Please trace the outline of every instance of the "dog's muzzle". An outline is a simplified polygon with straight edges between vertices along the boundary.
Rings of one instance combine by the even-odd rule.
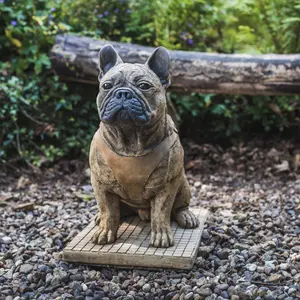
[[[148,123],[150,119],[150,113],[148,109],[143,100],[141,100],[133,90],[129,88],[117,88],[112,94],[105,102],[100,111],[100,116],[102,121],[109,123],[118,122],[116,121],[127,122],[134,122],[135,124],[142,125]]]

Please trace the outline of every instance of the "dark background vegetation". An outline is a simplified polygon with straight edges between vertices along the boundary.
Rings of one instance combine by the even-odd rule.
[[[136,0],[0,0],[0,162],[10,162],[21,161],[40,166],[46,162],[51,162],[66,156],[71,157],[87,154],[91,138],[99,122],[95,104],[96,89],[75,84],[67,85],[59,81],[58,77],[52,69],[48,54],[57,33],[71,33],[109,40],[135,43],[152,46],[162,45],[170,49],[180,49],[192,51],[259,54],[264,53],[300,53],[300,0],[237,0],[233,1],[215,0],[166,0],[162,1]],[[181,117],[183,134],[193,136],[199,140],[228,141],[239,138],[250,137],[254,134],[266,132],[273,133],[286,132],[289,128],[299,129],[299,96],[260,97],[192,94],[182,95],[171,94],[170,97],[174,102]]]

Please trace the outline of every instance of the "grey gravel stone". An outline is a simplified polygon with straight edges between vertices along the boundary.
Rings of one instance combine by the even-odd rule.
[[[86,284],[84,282],[83,284],[82,282],[81,287],[84,292],[87,291],[88,288]]]
[[[227,290],[229,286],[229,285],[225,283],[223,284],[219,284],[214,287],[222,291],[225,290]]]
[[[208,296],[212,294],[212,292],[210,288],[199,288],[198,290],[197,288],[197,293],[201,296]]]
[[[7,279],[12,279],[13,277],[13,271],[14,270],[10,269],[6,271],[7,272],[3,274],[3,278],[4,277]]]
[[[273,274],[268,278],[269,282],[276,282],[281,280],[282,279],[282,275],[280,274]]]
[[[172,300],[175,295],[178,294],[179,295],[177,291],[173,291],[169,293],[165,296],[165,300]]]
[[[290,267],[288,263],[281,263],[279,266],[279,267],[281,270],[285,270],[285,271],[289,269]]]
[[[30,264],[26,264],[28,263],[21,265],[20,269],[20,273],[27,274],[31,272],[33,270],[34,266]]]
[[[201,246],[203,247],[199,247],[198,251],[198,255],[206,258],[210,254],[213,249],[213,247],[209,246]]]
[[[247,267],[245,268],[252,272],[254,272],[256,270],[257,266],[256,264],[248,264],[244,267]]]
[[[217,251],[217,254],[220,259],[227,259],[230,253],[229,249],[221,249]]]
[[[68,273],[66,271],[56,268],[53,273],[53,277],[51,281],[51,285],[52,285],[56,286],[54,285],[62,284],[66,281],[68,277]]]
[[[184,300],[190,300],[194,298],[194,293],[192,292],[190,292],[184,296]]]
[[[12,241],[11,237],[7,236],[4,236],[0,238],[0,241],[5,244],[10,244]]]
[[[182,294],[186,294],[190,292],[191,290],[191,286],[189,285],[183,285],[180,290],[181,295]]]
[[[142,288],[143,291],[147,293],[150,292],[151,288],[150,284],[146,283],[148,284],[144,284]]]
[[[10,206],[0,209],[0,222],[3,226],[0,236],[0,255],[4,253],[0,263],[0,294],[9,299],[16,300],[36,299],[41,300],[57,299],[94,300],[104,299],[133,300],[193,300],[254,299],[259,300],[296,299],[300,277],[297,262],[293,260],[299,249],[295,228],[300,227],[296,209],[300,206],[297,186],[300,186],[299,176],[291,170],[289,174],[279,174],[274,171],[274,156],[268,154],[269,150],[250,146],[244,151],[243,146],[220,149],[213,145],[197,145],[191,152],[192,160],[198,159],[208,167],[202,167],[201,171],[187,171],[187,177],[192,187],[192,205],[213,209],[203,231],[195,266],[191,271],[175,270],[143,270],[93,267],[65,263],[56,254],[77,234],[87,225],[97,210],[96,202],[93,198],[91,189],[82,186],[90,185],[88,178],[79,184],[80,174],[64,174],[55,170],[55,166],[37,179],[31,177],[29,185],[18,190],[13,182],[9,182],[6,175],[2,176],[0,167],[0,190],[13,193],[22,193],[22,199],[18,196],[14,196],[18,204],[33,202],[36,208],[31,212],[13,210]],[[282,161],[281,153],[292,153],[286,147],[275,145],[278,161]],[[92,201],[81,201],[74,193],[83,191],[91,195]],[[271,283],[270,287],[262,286],[254,282]],[[235,164],[229,164],[224,161],[231,159]],[[4,237],[9,237],[6,244],[2,241]],[[189,159],[189,145],[185,156]],[[24,271],[24,265],[30,265],[29,269]]]
[[[125,289],[130,285],[130,279],[129,281],[128,279],[124,281],[122,285],[122,288]]]

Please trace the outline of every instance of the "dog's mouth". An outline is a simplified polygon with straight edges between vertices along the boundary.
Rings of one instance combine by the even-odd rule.
[[[150,120],[151,112],[148,106],[132,89],[128,88],[117,88],[112,94],[108,96],[106,100],[100,108],[100,115],[101,121],[108,123],[122,122],[123,123],[133,123],[137,125],[143,125],[147,124]]]

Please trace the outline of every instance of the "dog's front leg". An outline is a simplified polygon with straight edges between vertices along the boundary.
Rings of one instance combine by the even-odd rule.
[[[164,189],[151,201],[151,239],[150,244],[155,247],[159,247],[166,248],[172,246],[174,243],[173,234],[171,230],[171,213],[174,200],[177,191],[176,186],[176,179],[165,185]]]
[[[118,196],[114,194],[100,190],[95,191],[96,198],[98,202],[99,208],[99,213],[98,213],[100,221],[97,229],[93,236],[92,241],[97,244],[105,244],[112,243],[116,240],[117,232],[119,226],[120,220],[120,200]]]

